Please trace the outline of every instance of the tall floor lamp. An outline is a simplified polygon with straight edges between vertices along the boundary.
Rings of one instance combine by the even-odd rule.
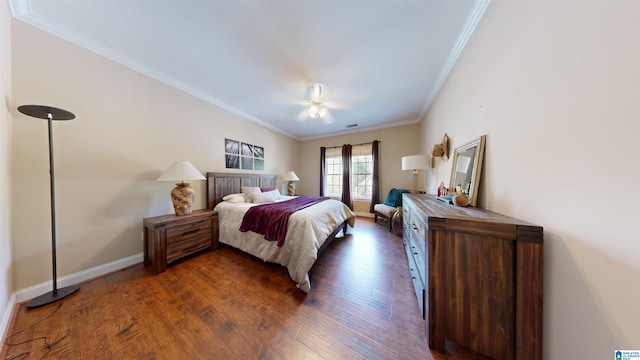
[[[40,105],[24,105],[18,107],[18,111],[29,116],[48,120],[49,152],[50,176],[51,215],[52,239],[51,237],[52,249],[52,274],[53,290],[35,298],[28,302],[25,306],[28,308],[34,308],[58,301],[74,293],[79,290],[79,285],[74,285],[58,289],[57,284],[56,244],[55,196],[54,165],[53,147],[52,126],[52,120],[71,120],[75,118],[74,114],[65,110],[53,107]]]

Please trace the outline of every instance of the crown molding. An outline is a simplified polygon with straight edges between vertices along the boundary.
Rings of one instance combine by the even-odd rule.
[[[449,74],[457,62],[470,37],[471,37],[491,0],[478,0],[471,12],[453,48],[433,90],[427,99],[420,114],[420,118],[423,118],[429,109],[447,78]]]
[[[294,139],[295,136],[271,125],[257,118],[191,87],[186,84],[163,73],[147,66],[110,48],[101,45],[63,26],[51,22],[33,13],[31,9],[30,0],[9,0],[12,14],[15,18],[71,43],[85,49],[111,60],[135,71],[143,74],[202,100],[213,105],[245,119]]]
[[[8,0],[10,11],[13,17],[19,18],[19,17],[27,14],[31,14],[31,9],[30,2],[27,0]]]

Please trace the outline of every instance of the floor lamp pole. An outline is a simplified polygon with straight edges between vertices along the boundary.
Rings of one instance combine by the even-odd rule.
[[[54,166],[53,143],[53,129],[52,125],[53,123],[52,114],[48,113],[48,130],[49,152],[50,178],[50,189],[51,221],[52,262],[53,294],[57,294],[57,271],[56,238],[56,228],[55,205],[55,181]]]
[[[59,289],[57,286],[56,223],[55,210],[55,181],[54,166],[53,143],[53,120],[70,120],[75,118],[75,115],[65,110],[47,106],[35,105],[26,105],[18,107],[18,111],[26,115],[47,120],[48,124],[49,158],[50,172],[51,226],[52,270],[52,279],[53,287],[52,291],[36,297],[24,305],[28,308],[32,308],[41,306],[58,301],[74,293],[79,290],[79,286],[74,285]]]

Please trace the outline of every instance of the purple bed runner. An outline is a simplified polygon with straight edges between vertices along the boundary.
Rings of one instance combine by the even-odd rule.
[[[295,212],[323,201],[329,199],[328,197],[316,197],[298,196],[300,197],[285,201],[273,203],[257,205],[248,209],[244,216],[240,229],[241,232],[252,231],[264,236],[267,241],[277,241],[277,246],[281,248],[284,243],[287,231],[289,217]]]

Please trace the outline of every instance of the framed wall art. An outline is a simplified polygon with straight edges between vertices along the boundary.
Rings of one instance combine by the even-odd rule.
[[[264,170],[264,149],[262,146],[254,145],[230,139],[225,139],[225,167],[229,169],[258,170]]]

